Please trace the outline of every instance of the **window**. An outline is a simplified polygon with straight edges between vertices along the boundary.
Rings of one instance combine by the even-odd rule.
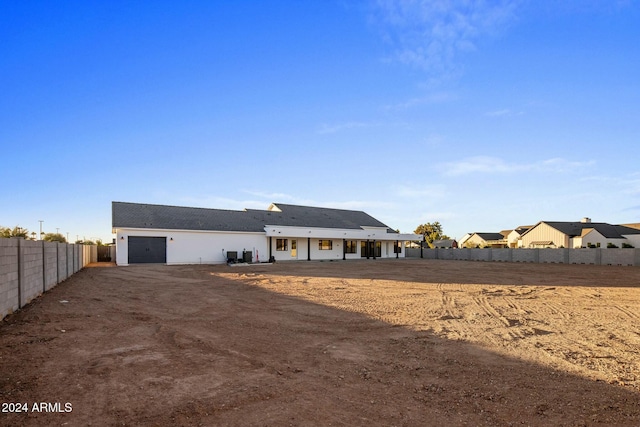
[[[332,250],[332,240],[320,240],[319,243],[319,250]]]
[[[277,239],[276,242],[276,250],[279,251],[287,251],[288,249],[288,240],[286,239]]]
[[[361,241],[361,257],[381,257],[381,241]]]
[[[346,241],[345,249],[345,253],[348,253],[353,254],[357,253],[357,242],[355,241]]]

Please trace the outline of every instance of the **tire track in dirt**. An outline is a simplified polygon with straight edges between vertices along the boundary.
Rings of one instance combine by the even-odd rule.
[[[497,320],[505,326],[508,327],[512,326],[509,320],[503,316],[491,305],[486,297],[482,295],[478,296],[472,297],[473,302],[475,302],[488,316]]]
[[[548,307],[550,312],[555,315],[559,315],[564,321],[567,321],[571,319],[571,315],[567,313],[565,309],[559,305],[548,301],[545,301],[540,304],[544,307]],[[540,314],[539,310],[538,312],[533,312],[533,314]]]
[[[442,309],[445,313],[437,319],[440,320],[444,320],[459,319],[462,317],[459,312],[457,305],[456,299],[449,295],[445,292],[442,292],[441,296],[442,304]]]
[[[622,307],[618,305],[614,305],[613,308],[616,309],[627,316],[632,319],[640,319],[640,316],[637,314],[628,309]]]

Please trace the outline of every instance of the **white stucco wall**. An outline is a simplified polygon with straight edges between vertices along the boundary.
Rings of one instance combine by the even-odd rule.
[[[507,236],[508,246],[511,248],[517,248],[522,247],[521,235],[516,231],[514,230]]]
[[[276,236],[272,236],[272,254],[276,261],[301,260],[308,260],[309,238],[302,238],[283,235]],[[315,238],[310,238],[311,260],[342,260],[343,256],[343,239],[339,238],[329,238],[323,240],[332,240],[332,250],[321,250],[318,245],[321,239]],[[396,258],[394,251],[394,241],[381,241],[381,254],[380,258]],[[361,240],[351,239],[346,240],[354,240],[356,243],[357,253],[345,253],[345,259],[350,260],[361,259]],[[277,239],[287,239],[287,251],[277,251]],[[405,241],[399,241],[402,252],[398,254],[398,258],[405,258]],[[297,256],[292,256],[292,241],[297,240]]]
[[[623,236],[627,239],[626,243],[630,244],[636,248],[640,248],[640,234],[631,234],[629,235]]]
[[[591,230],[584,235],[580,238],[576,238],[572,239],[574,242],[574,247],[588,247],[588,244],[595,245],[599,243],[601,248],[606,248],[609,243],[615,244],[618,248],[622,248],[622,243],[628,243],[627,239],[621,239],[607,238],[603,236],[596,230]]]
[[[139,229],[118,229],[116,235],[116,264],[121,265],[128,265],[128,236],[165,237],[167,240],[167,264],[211,264],[226,263],[226,251],[237,251],[240,259],[244,250],[252,252],[253,262],[260,261],[268,261],[268,252],[267,239],[263,233],[215,232],[167,230]]]
[[[388,233],[386,228],[376,227],[365,227],[361,229],[344,229],[312,228],[281,226],[272,226],[266,225],[265,230],[267,238],[272,237],[272,254],[277,261],[290,260],[304,260],[308,259],[309,238],[310,240],[310,260],[327,260],[336,259],[341,260],[343,256],[343,240],[356,241],[357,252],[345,254],[345,259],[361,259],[361,241],[381,241],[381,258],[395,258],[397,254],[393,252],[394,241],[398,241],[401,247],[401,252],[397,257],[405,258],[405,240],[419,240],[423,236],[412,234],[402,234]],[[332,250],[319,250],[319,243],[320,239],[332,240]],[[276,251],[277,239],[287,239],[287,251]],[[292,240],[297,240],[297,257],[293,257],[291,253]]]
[[[376,240],[381,242],[381,258],[397,258],[393,250],[395,237],[405,237],[414,235],[399,235],[389,234],[380,230],[347,230],[278,228],[275,235],[269,236],[262,232],[252,233],[141,229],[116,229],[116,264],[121,265],[128,265],[128,240],[129,236],[165,237],[167,241],[167,264],[214,264],[227,262],[227,251],[236,251],[241,260],[243,251],[252,251],[252,262],[267,262],[271,254],[277,261],[308,260],[309,238],[310,240],[311,260],[343,260],[343,237],[356,242],[357,252],[345,254],[345,259],[361,259],[361,241],[366,241],[367,236],[385,237],[390,240]],[[332,250],[320,250],[319,243],[321,239],[332,240]],[[287,251],[277,250],[277,239],[287,239]],[[401,251],[399,258],[405,258],[405,240],[399,240]],[[295,257],[292,250],[292,243],[295,239],[297,243]],[[313,235],[316,237],[300,237],[300,235]],[[366,236],[363,240],[358,239],[359,236]],[[287,232],[296,233],[288,236]],[[270,241],[272,246],[269,252]]]

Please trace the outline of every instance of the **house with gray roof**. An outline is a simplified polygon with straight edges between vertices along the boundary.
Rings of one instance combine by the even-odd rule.
[[[499,232],[476,232],[467,234],[459,243],[459,247],[465,247],[472,248],[481,247],[502,248],[507,247],[507,243],[506,236]]]
[[[640,247],[640,229],[630,227],[599,222],[593,222],[588,218],[584,218],[580,221],[575,222],[541,221],[522,234],[521,239],[523,248],[543,248],[547,247],[556,248],[562,247],[567,248],[596,247],[606,248],[610,246],[621,247],[628,245],[635,247]]]
[[[361,211],[314,207],[274,203],[265,210],[247,209],[241,211],[119,202],[112,202],[112,225],[116,238],[116,261],[119,266],[140,263],[157,263],[174,264],[221,263],[238,260],[253,262],[300,260],[312,260],[398,258],[405,257],[405,241],[421,240],[423,236],[412,234],[399,234],[380,221]]]

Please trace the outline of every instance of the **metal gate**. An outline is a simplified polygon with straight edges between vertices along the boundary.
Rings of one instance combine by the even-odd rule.
[[[166,263],[166,237],[129,236],[128,241],[128,264],[143,263]]]

